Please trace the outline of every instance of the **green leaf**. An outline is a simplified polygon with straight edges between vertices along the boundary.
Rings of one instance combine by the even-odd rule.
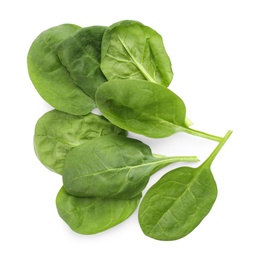
[[[186,113],[186,108],[184,103],[180,97],[179,97],[169,89],[157,84],[146,81],[138,80],[111,80],[101,85],[96,93],[96,102],[97,106],[104,116],[115,125],[132,132],[154,138],[160,138],[167,137],[178,132],[184,132],[217,141],[221,141],[220,137],[215,136],[192,129],[187,126]]]
[[[35,127],[34,142],[34,146],[36,154],[39,159],[46,167],[55,172],[60,174],[66,156],[70,150],[91,139],[105,135],[126,135],[126,131],[119,128],[111,123],[102,116],[97,115],[90,113],[84,116],[79,116],[73,115],[56,110],[52,110],[44,114],[37,122]]]
[[[106,230],[115,226],[119,224],[131,216],[136,209],[141,198],[141,194],[131,199],[127,200],[123,200],[107,198],[101,198],[89,197],[81,198],[70,195],[62,188],[61,188],[56,198],[56,205],[58,212],[60,216],[68,225],[72,230],[78,233],[83,234],[95,234]]]
[[[56,48],[58,44],[75,32],[81,28],[79,26],[71,24],[63,24],[52,28],[51,28],[41,33],[33,42],[29,50],[27,58],[27,62],[29,75],[34,86],[43,99],[56,109],[76,115],[83,115],[89,113],[95,106],[94,101],[79,88],[74,82],[65,66],[63,66],[58,57],[56,52]]]
[[[65,189],[69,194],[80,197],[91,196],[98,197],[128,199],[140,194],[147,184],[151,175],[156,171],[174,162],[181,161],[197,161],[196,157],[183,156],[177,157],[157,156],[153,156],[150,148],[140,141],[122,136],[103,136],[89,141],[73,149],[67,154],[62,172],[63,180],[63,185]]]
[[[167,173],[147,191],[140,205],[138,217],[141,228],[145,235],[158,240],[174,240],[179,239],[185,236],[195,229],[203,219],[210,211],[217,197],[217,186],[211,171],[210,167],[215,157],[228,139],[232,132],[228,131],[226,135],[213,152],[204,163],[197,168],[183,167],[178,168]]]
[[[90,26],[92,27],[81,28],[59,43],[56,49],[58,55],[63,65],[66,67],[75,83],[88,95],[93,99],[95,98],[95,93],[97,89],[100,85],[106,81],[106,79],[102,72],[100,68],[101,50],[101,45],[102,37],[106,27],[102,26]]]
[[[121,79],[131,79],[148,80],[148,81],[160,84],[166,87],[169,86],[173,76],[170,60],[165,50],[162,38],[155,30],[136,21],[127,20],[116,23],[107,28],[103,36],[101,54],[101,68],[103,72],[108,80]]]

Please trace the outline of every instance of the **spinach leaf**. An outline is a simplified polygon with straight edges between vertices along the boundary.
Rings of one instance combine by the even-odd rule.
[[[140,205],[138,217],[140,225],[144,234],[155,239],[162,240],[175,240],[184,237],[197,227],[202,220],[210,211],[217,197],[217,187],[214,178],[210,169],[212,162],[231,134],[233,132],[229,130],[223,139],[204,163],[197,168],[184,167],[178,168],[167,173],[147,191]]]
[[[95,94],[96,90],[100,85],[106,81],[106,79],[102,72],[100,68],[101,50],[101,45],[102,37],[106,27],[102,26],[92,26],[90,27],[82,28],[78,30],[72,34],[60,43],[58,45],[56,50],[59,57],[63,65],[66,67],[75,83],[88,95],[93,99],[95,98]]]
[[[133,198],[128,200],[123,200],[108,198],[101,198],[89,197],[81,198],[70,195],[62,188],[61,188],[56,198],[56,205],[58,213],[63,220],[68,224],[71,229],[78,233],[83,234],[95,234],[106,230],[114,226],[119,224],[128,218],[136,209],[141,198],[141,194],[140,194]]]
[[[166,157],[168,156],[153,155],[149,147],[140,141],[122,136],[103,136],[91,140],[73,149],[67,154],[62,171],[64,189],[71,195],[82,197],[88,196],[127,199],[132,198],[140,194],[147,184],[151,175],[156,171],[174,162],[183,161],[197,161],[196,157],[192,156]]]
[[[170,60],[165,50],[162,38],[155,30],[136,21],[126,20],[115,23],[107,28],[103,36],[101,52],[101,68],[103,72],[108,80],[121,79],[133,79],[148,80],[148,81],[160,84],[166,87],[170,85],[173,75]]]
[[[63,66],[58,57],[56,52],[56,48],[59,43],[81,28],[79,26],[71,24],[63,24],[49,29],[41,33],[33,42],[29,50],[27,58],[28,69],[29,75],[36,89],[42,98],[52,106],[57,109],[66,112],[77,115],[83,115],[89,113],[95,106],[94,101],[79,88],[74,82],[65,66]]]
[[[184,132],[217,141],[218,141],[222,138],[189,128],[186,123],[186,108],[184,102],[174,93],[169,89],[157,84],[151,82],[138,80],[111,80],[101,85],[96,93],[96,104],[99,109],[106,118],[114,124],[124,129],[153,138],[160,138],[167,137],[178,132]]]
[[[88,140],[105,135],[126,135],[126,131],[119,128],[111,123],[102,116],[97,115],[90,113],[84,116],[79,116],[73,115],[56,110],[53,110],[46,113],[37,121],[35,129],[34,140],[34,146],[36,154],[40,161],[49,169],[57,173],[61,173],[65,158],[68,152],[73,148],[83,143]]]

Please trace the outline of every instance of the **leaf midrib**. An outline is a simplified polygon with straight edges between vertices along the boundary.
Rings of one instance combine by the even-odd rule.
[[[75,38],[72,34],[71,36],[75,41],[76,43],[87,57],[91,60],[96,64],[99,66],[100,66],[100,65],[99,61],[92,56],[82,47],[80,43],[77,39],[78,38]]]
[[[190,191],[190,187],[196,182],[196,180],[200,174],[195,172],[194,175],[195,175],[192,179],[190,183],[188,185],[184,185],[187,186],[178,198],[174,200],[174,201],[166,211],[164,211],[164,212],[156,222],[156,223],[153,227],[149,232],[150,233],[151,233],[156,229],[158,225],[160,225],[161,218],[162,220],[164,216],[169,212],[176,202],[180,201],[184,194],[185,195],[189,190],[193,196],[196,198],[192,192]],[[194,168],[197,169],[199,168]]]
[[[45,134],[36,134],[37,137],[42,137],[47,138],[52,140],[56,143],[60,143],[68,145],[72,147],[76,147],[83,143],[84,141],[83,142],[75,143],[70,142],[66,141],[63,140],[53,136],[47,134],[43,135]],[[87,138],[86,140],[88,140]]]
[[[143,66],[143,65],[138,62],[135,58],[134,56],[127,47],[124,43],[122,39],[121,39],[119,35],[117,35],[120,42],[130,57],[133,61],[136,66],[140,71],[145,78],[149,81],[155,83],[157,83],[150,75]]]
[[[114,168],[108,168],[105,170],[94,172],[90,174],[88,173],[80,175],[82,176],[77,176],[73,178],[72,178],[70,182],[77,181],[75,180],[81,179],[87,177],[91,177],[108,172],[112,172],[116,170],[117,171],[127,170],[127,171],[131,170],[135,168],[149,166],[154,165],[158,165],[164,163],[170,163],[175,161],[175,158],[168,158],[161,160],[163,159],[153,161],[149,163],[145,163],[140,165],[141,164],[135,165],[131,165],[122,167]]]

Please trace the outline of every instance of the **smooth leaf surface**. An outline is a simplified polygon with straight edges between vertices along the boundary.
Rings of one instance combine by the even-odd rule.
[[[33,42],[29,50],[27,58],[28,69],[29,75],[34,86],[42,98],[52,106],[57,109],[66,112],[77,115],[84,115],[90,112],[95,106],[94,101],[79,88],[74,82],[65,66],[61,63],[56,52],[56,48],[59,43],[81,28],[79,26],[71,24],[63,24],[52,28],[51,28],[41,33]]]
[[[103,83],[107,81],[100,68],[101,52],[101,45],[102,37],[106,28],[107,27],[101,26],[92,26],[90,27],[82,28],[78,30],[72,34],[67,38],[57,45],[57,53],[63,65],[66,67],[75,83],[88,95],[93,99],[95,98],[95,93],[98,87]]]
[[[105,117],[109,119],[113,123],[121,127],[130,131],[150,137],[159,138],[170,136],[174,133],[179,131],[178,125],[185,126],[185,119],[186,109],[184,103],[178,96],[168,89],[157,84],[145,81],[135,80],[117,80],[113,81],[109,81],[100,86],[96,94],[96,102],[99,109]]]
[[[97,106],[104,116],[115,125],[132,132],[154,138],[160,138],[167,137],[178,132],[183,132],[217,141],[220,141],[222,138],[199,131],[189,128],[187,124],[186,115],[186,108],[184,103],[180,97],[179,97],[169,89],[157,84],[146,81],[138,80],[115,80],[106,82],[100,86],[96,94],[96,102]]]
[[[178,168],[167,173],[147,191],[139,207],[139,222],[143,232],[148,236],[158,240],[174,240],[179,239],[185,236],[195,229],[211,209],[217,197],[217,186],[211,171],[210,167],[215,157],[229,137],[232,131],[229,131],[213,152],[204,163],[197,168],[184,167]]]
[[[123,200],[107,198],[101,198],[89,197],[81,198],[70,195],[62,188],[61,188],[56,198],[56,205],[58,212],[60,216],[68,225],[72,230],[78,233],[83,234],[95,234],[106,230],[119,224],[131,216],[136,209],[141,198],[141,194],[131,199],[127,200]]]
[[[84,116],[79,116],[73,115],[56,110],[52,110],[44,114],[37,122],[35,127],[34,142],[34,146],[36,154],[39,159],[46,167],[55,172],[60,174],[64,163],[65,158],[69,151],[75,147],[76,147],[88,140],[105,135],[126,135],[126,131],[112,124],[102,116],[90,113]]]
[[[62,168],[63,184],[65,190],[72,195],[82,197],[88,196],[103,197],[114,197],[124,199],[132,198],[142,192],[149,180],[151,174],[163,167],[177,161],[197,161],[197,157],[177,157],[153,156],[150,148],[140,141],[122,136],[103,136],[86,142],[70,151],[66,157],[63,169]]]
[[[103,72],[108,80],[121,79],[133,79],[146,80],[163,85],[163,86],[168,87],[173,77],[170,60],[165,50],[162,38],[155,30],[136,21],[126,20],[115,23],[107,28],[103,36],[101,54],[101,68]]]

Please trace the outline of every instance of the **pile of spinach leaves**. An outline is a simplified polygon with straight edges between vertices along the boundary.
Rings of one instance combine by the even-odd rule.
[[[82,27],[72,24],[64,24],[50,28],[43,32],[33,41],[27,56],[28,71],[31,81],[42,98],[51,105],[54,109],[44,114],[36,123],[34,137],[34,147],[37,157],[44,166],[62,176],[63,185],[57,195],[56,204],[58,213],[71,229],[80,234],[95,234],[117,225],[130,217],[140,204],[138,215],[140,226],[145,235],[160,240],[174,240],[184,237],[194,229],[209,212],[217,196],[217,186],[210,168],[215,157],[233,132],[229,130],[223,138],[190,128],[190,121],[186,116],[186,108],[182,99],[168,88],[173,77],[170,59],[165,49],[161,35],[151,28],[137,21],[125,20],[113,24],[109,27],[99,26]],[[176,162],[198,162],[197,156],[168,156],[153,154],[149,146],[139,140],[128,137],[128,131],[154,138],[166,138],[178,132],[184,132],[218,142],[217,146],[208,159],[197,168],[185,167],[177,168],[167,173],[143,195],[143,191],[147,185],[152,174],[166,166]],[[93,113],[94,108],[99,108],[101,115]]]

